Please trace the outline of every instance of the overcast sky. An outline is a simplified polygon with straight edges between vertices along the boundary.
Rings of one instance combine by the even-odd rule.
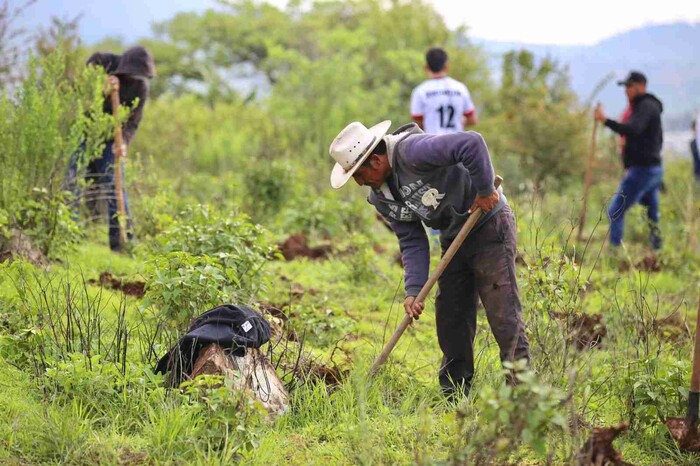
[[[627,0],[589,0],[583,1],[553,0],[430,0],[445,18],[450,28],[463,24],[469,27],[471,37],[502,41],[547,44],[592,44],[615,34],[645,25],[681,21],[700,22],[700,0],[663,0],[659,1]],[[52,15],[70,19],[82,13],[81,32],[84,40],[91,44],[107,36],[121,36],[128,42],[149,35],[151,23],[168,19],[180,11],[202,10],[216,5],[216,0],[37,0],[21,17],[22,24],[29,30],[47,25]],[[11,6],[23,5],[28,0],[9,0]],[[284,5],[287,0],[272,0],[273,4]]]

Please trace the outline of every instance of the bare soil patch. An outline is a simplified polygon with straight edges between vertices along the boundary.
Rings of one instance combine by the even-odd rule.
[[[141,281],[131,281],[133,282],[123,281],[115,277],[109,272],[102,272],[100,275],[98,280],[92,279],[88,280],[88,283],[94,285],[98,285],[106,289],[119,290],[127,295],[142,298],[145,294],[145,283]]]
[[[581,351],[585,349],[596,348],[601,348],[603,339],[607,334],[607,329],[604,323],[602,314],[582,314],[551,312],[550,315],[559,320],[566,323],[567,337],[570,342],[573,342],[577,350]]]
[[[612,427],[598,427],[594,428],[588,440],[581,450],[577,455],[578,459],[577,464],[580,466],[596,466],[600,465],[621,466],[632,466],[632,464],[623,460],[620,452],[616,451],[612,443],[620,434],[628,429],[628,425],[623,423]]]
[[[320,259],[324,259],[328,257],[332,249],[331,245],[323,245],[315,247],[310,247],[308,243],[308,238],[303,234],[300,233],[291,235],[282,243],[278,245],[279,248],[286,261],[290,261],[299,258]]]

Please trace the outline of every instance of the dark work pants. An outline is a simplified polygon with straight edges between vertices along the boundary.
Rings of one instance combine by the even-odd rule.
[[[514,214],[508,205],[469,235],[438,281],[439,288],[436,299],[436,321],[438,338],[443,357],[439,373],[439,380],[444,392],[449,395],[459,390],[467,395],[474,373],[474,340],[476,331],[477,307],[480,298],[484,306],[489,324],[500,350],[501,361],[529,360],[529,344],[525,334],[515,272],[516,237]],[[443,254],[452,241],[443,243]]]
[[[114,169],[115,155],[112,149],[112,142],[107,142],[101,157],[90,161],[87,166],[85,176],[87,180],[91,180],[99,186],[99,197],[106,199],[109,223],[109,243],[112,250],[120,249],[119,240],[119,233],[118,212],[114,176]],[[81,150],[70,159],[67,184],[69,190],[73,193],[76,200],[76,215],[77,213],[77,203],[82,193],[76,179],[78,162],[83,153]],[[125,177],[124,165],[122,161],[122,190],[127,218],[127,237],[131,240],[133,229],[126,192],[124,187]]]

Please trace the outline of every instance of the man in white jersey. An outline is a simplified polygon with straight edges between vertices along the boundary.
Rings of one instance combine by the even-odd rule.
[[[442,48],[431,48],[426,54],[426,61],[425,70],[430,78],[415,88],[412,93],[411,100],[411,117],[427,134],[446,134],[464,131],[465,126],[476,125],[478,120],[472,100],[466,85],[448,76],[448,55]]]

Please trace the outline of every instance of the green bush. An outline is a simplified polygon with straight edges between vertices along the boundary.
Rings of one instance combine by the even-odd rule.
[[[33,240],[33,245],[40,249],[44,254],[52,253],[53,256],[57,256],[83,237],[83,233],[73,218],[73,214],[69,208],[67,200],[71,199],[71,195],[65,191],[56,193],[52,196],[46,188],[34,188],[29,196],[18,203],[15,215],[15,226]]]
[[[102,143],[111,130],[113,118],[102,113],[104,74],[92,68],[85,69],[71,81],[64,78],[65,64],[61,52],[54,52],[40,60],[30,59],[27,79],[11,94],[5,90],[0,96],[0,162],[2,173],[0,180],[0,210],[4,210],[6,227],[15,228],[29,223],[35,241],[41,242],[45,253],[49,252],[52,245],[66,242],[60,236],[60,227],[67,227],[70,231],[61,203],[65,200],[64,183],[69,158],[80,151],[82,143],[86,160],[98,154]],[[64,222],[60,226],[56,221]]]
[[[279,161],[274,161],[269,163],[260,163],[252,164],[246,173],[244,181],[247,194],[245,200],[247,210],[256,219],[262,221],[272,214],[277,214],[290,198],[294,197],[293,186],[291,177],[292,169],[290,165]]]
[[[190,318],[199,314],[209,308],[227,302],[247,302],[267,287],[269,279],[264,270],[265,263],[279,255],[269,235],[262,227],[250,223],[245,215],[225,216],[208,206],[198,205],[184,210],[172,227],[152,240],[148,248],[154,256],[149,262],[147,303],[157,305],[176,327],[187,323]]]
[[[530,370],[523,370],[523,361],[514,364],[505,363],[507,370],[516,368],[520,369],[517,375],[519,383],[515,386],[504,384],[499,389],[489,385],[484,387],[479,394],[478,406],[481,408],[479,422],[482,427],[470,440],[474,449],[468,458],[476,464],[501,464],[493,459],[513,460],[512,455],[522,445],[527,445],[539,456],[543,458],[549,453],[556,451],[556,442],[552,442],[549,437],[553,431],[566,432],[568,428],[568,420],[565,409],[567,398],[566,394],[557,388],[543,382]]]
[[[171,228],[158,236],[151,244],[151,249],[154,253],[185,252],[196,256],[207,255],[214,257],[226,257],[236,269],[243,283],[248,275],[253,280],[266,261],[276,256],[277,251],[268,232],[263,228],[250,222],[246,215],[233,213],[226,215],[207,205],[198,205],[189,207],[180,214]]]
[[[183,252],[172,252],[155,258],[148,263],[148,288],[144,306],[154,305],[159,308],[169,323],[171,327],[181,329],[187,326],[191,319],[208,309],[221,304],[234,301],[236,286],[236,279],[231,270],[225,270],[218,258],[207,256],[196,256]]]
[[[352,232],[368,233],[372,221],[373,208],[364,202],[343,200],[336,197],[327,197],[316,195],[308,195],[295,198],[289,207],[282,214],[281,222],[283,230],[289,232],[299,232],[309,235],[319,236],[327,238]]]

